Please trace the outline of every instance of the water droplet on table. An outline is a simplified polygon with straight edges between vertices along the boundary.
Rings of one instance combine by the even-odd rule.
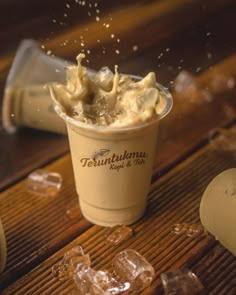
[[[124,225],[118,225],[114,227],[108,229],[106,235],[106,242],[113,245],[118,245],[132,237],[134,234],[133,230],[131,228]]]
[[[203,235],[207,235],[208,233],[207,231],[202,224],[192,224],[184,223],[180,223],[178,224],[174,224],[171,229],[171,233],[172,232],[178,235],[186,235],[190,237],[194,237]]]
[[[66,215],[69,219],[73,220],[76,219],[80,219],[81,217],[80,209],[79,205],[75,205],[73,206],[72,206],[66,209]]]

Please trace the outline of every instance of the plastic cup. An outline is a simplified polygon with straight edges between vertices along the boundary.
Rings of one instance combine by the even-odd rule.
[[[48,91],[45,87],[45,84],[55,81],[65,83],[66,77],[65,68],[69,63],[65,60],[47,55],[41,50],[38,43],[32,40],[23,40],[19,46],[8,76],[4,92],[3,105],[3,126],[8,133],[12,133],[16,131],[19,126],[25,126],[38,129],[61,133],[66,133],[66,127],[64,121],[59,118],[55,113],[50,95]]]
[[[161,119],[167,115],[172,106],[172,98],[169,92],[159,84],[157,86],[161,94],[165,99],[165,105],[162,112],[159,114],[158,119],[139,125],[123,128],[117,128],[106,126],[96,126],[83,123],[68,116],[63,111],[57,104],[54,109],[65,121],[67,126],[75,180],[76,189],[79,196],[79,202],[81,211],[85,218],[95,224],[103,226],[113,226],[119,224],[131,224],[140,218],[144,213],[147,202],[147,196],[151,179],[159,123]]]
[[[213,179],[208,185],[203,194],[200,205],[200,218],[202,223],[207,230],[226,248],[236,257],[236,237],[235,233],[236,213],[236,168],[232,168],[226,170],[222,172]]]

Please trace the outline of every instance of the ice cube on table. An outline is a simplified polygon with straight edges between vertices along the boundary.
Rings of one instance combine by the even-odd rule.
[[[186,268],[182,268],[184,269],[180,269],[164,273],[161,274],[161,279],[164,290],[166,295],[168,294],[183,295],[200,295],[207,294],[205,289],[201,282],[195,274],[190,270]]]
[[[141,290],[151,284],[155,274],[154,268],[152,266],[141,254],[132,249],[127,249],[117,254],[113,260],[112,264],[114,271],[119,279],[124,282],[130,282],[132,290]]]
[[[90,267],[86,267],[79,265],[75,274],[74,275],[74,280],[77,287],[77,291],[73,294],[81,295],[94,294],[105,295],[120,294],[125,291],[129,289],[130,285],[128,282],[119,282],[113,277],[111,273],[105,270],[100,270],[96,271]]]
[[[184,223],[180,223],[178,224],[174,224],[171,229],[171,233],[172,232],[178,235],[183,234],[184,234],[190,237],[195,237],[209,234],[202,224],[192,224]]]
[[[106,234],[106,242],[112,245],[118,245],[132,237],[134,233],[132,229],[130,227],[123,225],[118,225],[111,228],[109,228]]]
[[[62,178],[60,174],[59,173],[51,172],[46,171],[42,169],[38,169],[29,174],[27,178],[27,190],[30,192],[44,196],[48,197],[49,196],[53,196],[57,194],[61,188],[62,184]]]
[[[91,263],[89,254],[85,254],[82,247],[80,246],[76,246],[69,251],[65,253],[61,261],[56,264],[52,267],[52,272],[53,276],[59,280],[64,280],[70,278],[72,278],[74,274],[78,267],[78,266],[82,266],[86,268],[88,268],[89,267]]]
[[[54,265],[53,264],[52,270],[52,274],[56,279],[60,281],[64,281],[70,277],[70,275],[67,269],[67,266],[63,264],[59,263]]]

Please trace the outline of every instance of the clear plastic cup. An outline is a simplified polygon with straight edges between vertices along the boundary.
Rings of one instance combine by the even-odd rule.
[[[66,78],[65,69],[69,64],[68,62],[62,59],[50,56],[44,53],[40,48],[38,43],[32,40],[27,39],[22,41],[18,48],[6,82],[4,93],[2,112],[3,110],[3,126],[8,133],[12,133],[16,131],[19,126],[25,126],[60,133],[66,133],[66,127],[64,121],[59,118],[55,113],[49,93],[44,84],[55,81],[65,83]]]
[[[56,113],[65,120],[67,126],[75,180],[76,188],[78,194],[81,211],[85,218],[93,223],[104,226],[113,226],[119,224],[131,224],[140,218],[144,213],[147,202],[147,196],[151,180],[153,165],[157,137],[160,120],[168,114],[172,106],[172,98],[169,92],[165,88],[158,84],[157,86],[161,94],[165,99],[165,105],[162,111],[156,120],[129,127],[117,128],[106,126],[96,126],[83,123],[70,117],[57,105],[55,107]]]

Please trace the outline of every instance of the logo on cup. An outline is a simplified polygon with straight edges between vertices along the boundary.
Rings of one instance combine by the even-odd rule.
[[[94,153],[91,158],[94,160],[98,159],[100,157],[104,157],[108,155],[110,151],[109,149],[101,149],[99,150],[94,152]]]
[[[82,167],[87,168],[97,167],[108,166],[110,170],[114,170],[118,171],[123,168],[127,168],[132,166],[136,166],[145,165],[148,155],[146,152],[140,151],[129,152],[126,150],[122,153],[119,154],[115,153],[111,153],[111,149],[98,149],[100,150],[94,152],[91,156],[86,157],[86,156],[81,158],[80,161]]]

